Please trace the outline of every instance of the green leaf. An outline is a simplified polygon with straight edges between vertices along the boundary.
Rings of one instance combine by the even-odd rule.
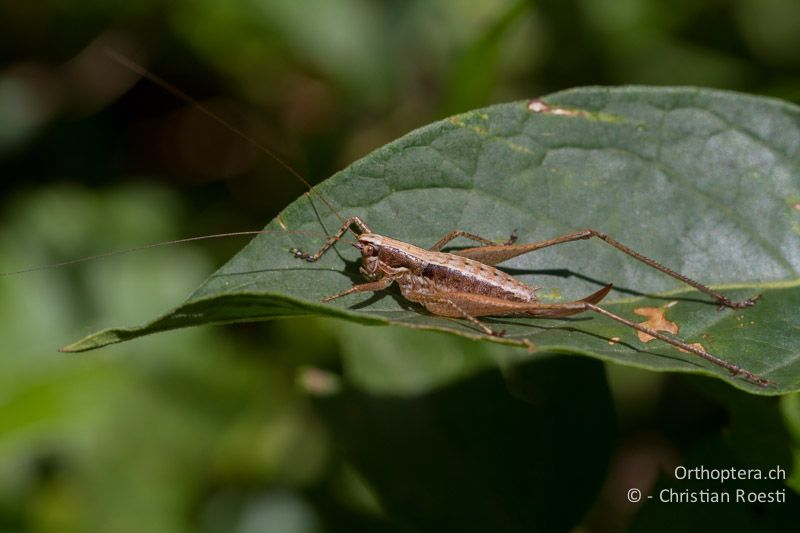
[[[336,316],[367,324],[393,324],[440,330],[512,345],[529,338],[539,349],[583,354],[636,367],[713,374],[743,389],[770,395],[800,389],[800,329],[795,318],[800,302],[800,114],[798,107],[771,99],[693,88],[579,88],[545,97],[547,107],[535,113],[526,102],[503,104],[455,116],[415,131],[366,156],[317,187],[318,194],[299,198],[266,227],[273,232],[258,236],[175,310],[141,327],[101,331],[65,348],[77,352],[163,330],[187,326],[314,314]],[[666,317],[680,326],[679,336],[776,383],[765,389],[732,377],[722,369],[657,341],[642,343],[633,330],[599,316],[581,315],[566,319],[496,318],[485,322],[508,333],[506,337],[488,339],[467,322],[434,316],[402,299],[395,289],[346,297],[324,305],[320,300],[360,282],[357,250],[343,243],[316,263],[306,264],[288,253],[292,247],[314,252],[341,223],[338,216],[360,215],[375,232],[427,247],[452,229],[463,229],[493,239],[504,239],[516,228],[521,242],[532,242],[588,227],[604,231],[634,249],[690,277],[719,289],[735,300],[764,294],[756,306],[743,310],[718,310],[709,298],[599,242],[583,241],[550,248],[510,260],[502,266],[526,283],[546,287],[538,293],[543,301],[570,301],[590,294],[608,281],[616,285],[603,306],[631,320],[644,321],[633,310],[675,302]]]

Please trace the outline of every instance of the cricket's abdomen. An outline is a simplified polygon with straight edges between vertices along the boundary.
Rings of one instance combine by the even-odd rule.
[[[430,281],[437,292],[450,292],[476,294],[500,298],[518,302],[529,302],[536,301],[535,288],[525,284],[505,273],[495,268],[476,261],[448,254],[444,261],[432,261],[427,264],[418,275]]]
[[[535,292],[537,288],[525,284],[505,273],[493,267],[474,260],[448,253],[430,251],[386,237],[373,235],[369,239],[380,246],[380,261],[393,268],[403,268],[409,271],[395,279],[404,297],[409,300],[423,303],[435,294],[452,293],[463,293],[487,296],[517,302],[533,302],[537,300]]]

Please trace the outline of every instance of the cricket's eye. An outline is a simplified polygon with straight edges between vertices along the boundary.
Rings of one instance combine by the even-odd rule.
[[[376,251],[375,247],[369,244],[365,244],[362,250],[362,251],[365,256],[371,256],[376,255]]]

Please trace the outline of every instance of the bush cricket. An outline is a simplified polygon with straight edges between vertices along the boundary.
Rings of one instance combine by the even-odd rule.
[[[106,51],[109,56],[122,65],[162,87],[201,111],[278,162],[319,197],[342,223],[338,231],[327,239],[321,248],[313,254],[293,248],[289,251],[296,257],[309,262],[316,262],[349,231],[356,235],[355,247],[360,251],[362,264],[359,270],[367,281],[325,298],[325,302],[356,293],[381,291],[396,283],[405,299],[421,305],[429,312],[435,315],[466,320],[486,335],[503,337],[504,331],[495,330],[480,321],[480,317],[519,316],[560,318],[591,311],[700,357],[756,385],[769,386],[772,382],[676,337],[664,334],[645,325],[636,323],[596,305],[611,291],[611,284],[579,300],[563,303],[543,303],[537,297],[536,292],[540,287],[529,286],[494,266],[506,260],[544,248],[578,240],[599,239],[627,255],[712,297],[723,308],[744,308],[754,305],[759,297],[736,301],[641,254],[599,231],[587,229],[533,243],[517,244],[515,231],[506,242],[498,243],[462,230],[452,230],[428,249],[375,233],[360,217],[342,218],[330,202],[311,187],[310,183],[274,153],[172,85],[114,51]],[[459,237],[475,241],[479,246],[447,252],[442,251],[447,244]],[[184,239],[170,243],[225,236],[218,235]],[[256,234],[260,232],[237,232],[237,234]],[[524,340],[531,349],[534,344]]]
[[[518,315],[534,317],[565,317],[588,311],[592,311],[701,357],[757,385],[768,386],[771,382],[739,366],[724,360],[686,342],[663,334],[649,327],[633,322],[596,305],[610,292],[611,284],[580,300],[566,303],[541,303],[536,296],[537,287],[530,286],[497,269],[495,265],[514,257],[548,247],[573,241],[597,238],[630,256],[713,297],[721,308],[745,308],[755,304],[758,297],[742,301],[734,301],[704,285],[678,273],[631,249],[602,232],[589,229],[534,243],[517,244],[514,232],[506,243],[500,244],[462,230],[451,231],[427,249],[375,233],[358,217],[349,217],[314,255],[294,248],[290,251],[298,258],[314,263],[353,227],[360,232],[354,245],[361,253],[362,265],[359,270],[368,282],[327,297],[322,301],[329,301],[355,293],[381,291],[396,283],[404,299],[421,304],[434,315],[466,319],[488,336],[504,336],[504,331],[495,331],[480,321],[477,317]],[[456,237],[463,237],[483,245],[447,253],[440,251]]]

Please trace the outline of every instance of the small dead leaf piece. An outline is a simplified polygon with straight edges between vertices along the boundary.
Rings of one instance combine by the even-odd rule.
[[[282,219],[280,215],[279,214],[276,218],[276,220],[281,228],[285,231],[289,229],[287,227],[286,225]]]
[[[567,116],[580,116],[586,113],[582,111],[552,106],[540,99],[535,99],[528,102],[527,109],[531,112]]]
[[[667,310],[677,304],[675,300],[661,307],[644,307],[634,309],[635,314],[649,318],[645,321],[638,324],[648,327],[657,331],[664,331],[674,335],[678,334],[679,328],[678,324],[667,319],[665,315]],[[652,341],[655,338],[643,332],[637,332],[639,339],[645,343]],[[706,351],[701,343],[692,343],[691,346],[705,352]],[[687,351],[679,348],[678,350],[683,353],[691,353]],[[619,338],[614,337],[611,341]]]
[[[666,311],[678,302],[672,301],[661,307],[649,307],[635,308],[634,313],[649,319],[639,324],[658,331],[663,331],[675,335],[678,333],[679,329],[677,323],[667,320],[665,316]],[[636,332],[641,342],[648,343],[656,338],[642,332]]]
[[[614,345],[621,341],[620,340],[622,338],[614,336],[616,337],[611,337],[608,342],[609,345]]]

